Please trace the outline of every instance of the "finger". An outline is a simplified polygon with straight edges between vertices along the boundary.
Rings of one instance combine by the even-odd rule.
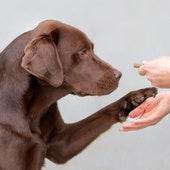
[[[118,129],[121,131],[135,131],[143,128],[145,127],[132,126],[130,124],[128,125],[129,124],[122,126]]]
[[[145,61],[144,59],[142,62],[143,65],[147,63],[146,59]]]
[[[145,64],[148,62],[144,60],[143,62],[142,60],[142,64],[139,68],[138,73],[142,76],[144,76],[146,73]]]
[[[141,65],[143,66],[140,66],[138,71],[139,75],[144,76],[146,74],[145,65]]]
[[[135,131],[140,130],[146,128],[146,126],[142,127],[135,127],[131,128],[125,127],[120,127],[120,129],[118,129],[122,132]]]
[[[131,124],[133,125],[129,124],[128,124],[121,126],[119,130],[122,131],[134,131],[142,129],[147,127],[147,125],[139,125],[135,124],[137,125]]]
[[[142,113],[145,113],[146,110],[152,101],[153,99],[153,97],[150,97],[146,100],[139,106],[129,113],[129,117],[134,118],[139,116],[144,114]]]
[[[120,131],[130,131],[142,129],[152,125],[156,124],[158,121],[154,119],[155,118],[151,116],[148,118],[144,118],[136,120],[130,123],[125,123],[127,124],[122,125],[122,127],[120,127]]]
[[[134,118],[138,117],[139,116],[144,112],[144,108],[140,107],[138,107],[129,113],[129,117]]]

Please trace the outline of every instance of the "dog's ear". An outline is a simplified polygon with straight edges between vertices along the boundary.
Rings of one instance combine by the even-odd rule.
[[[25,48],[24,53],[25,51],[25,55],[23,56],[21,66],[30,73],[38,78],[47,82],[51,85],[55,87],[59,87],[63,82],[63,70],[62,66],[57,49],[57,47],[56,45],[50,37],[51,36],[46,35],[42,35],[38,37],[29,42]]]

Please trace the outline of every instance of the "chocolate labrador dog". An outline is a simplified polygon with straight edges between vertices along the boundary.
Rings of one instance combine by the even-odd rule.
[[[124,121],[130,111],[140,104],[147,98],[153,96],[157,93],[155,88],[146,88],[130,92],[125,96],[103,108],[90,116],[78,122],[69,124],[64,123],[57,106],[56,101],[69,94],[79,95],[77,96],[97,95],[99,96],[108,94],[112,92],[117,88],[121,73],[110,65],[98,58],[93,52],[94,45],[84,33],[73,27],[57,21],[51,20],[47,20],[40,23],[36,28],[21,35],[8,45],[0,54],[0,170],[40,170],[43,164],[44,157],[56,163],[64,163],[80,152],[86,147],[102,133],[109,129],[115,123]]]

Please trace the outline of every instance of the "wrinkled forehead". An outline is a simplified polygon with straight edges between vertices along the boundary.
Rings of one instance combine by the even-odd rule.
[[[79,29],[69,26],[68,27],[64,27],[64,28],[60,30],[61,36],[64,40],[65,39],[72,41],[72,42],[77,41],[79,42],[80,41],[83,43],[91,43],[91,41],[86,34],[79,30]]]
[[[79,50],[85,48],[89,48],[94,45],[93,44],[89,38],[88,38],[86,34],[85,34],[81,31],[73,27],[67,26],[69,27],[64,27],[60,30],[59,37],[59,44],[61,44],[65,46],[65,47],[74,48],[76,48],[73,50]]]

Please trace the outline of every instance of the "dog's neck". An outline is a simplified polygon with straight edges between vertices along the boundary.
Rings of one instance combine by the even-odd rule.
[[[50,105],[51,105],[61,98],[69,94],[69,91],[65,88],[62,86],[58,88],[53,87],[46,83],[37,79],[34,77],[31,82],[30,87],[24,96],[24,105],[26,113],[26,116],[29,121],[30,127],[33,133],[37,133],[40,134],[39,123],[41,119],[41,118],[46,112]]]
[[[31,118],[32,119],[38,116],[43,112],[52,104],[56,102],[61,98],[69,94],[68,90],[66,90],[63,86],[56,88],[49,85],[42,81],[40,81],[35,78],[33,78],[31,83],[30,86],[30,87],[24,96],[25,103],[27,103],[27,105],[25,105],[25,109],[29,112],[27,112],[27,116]]]

